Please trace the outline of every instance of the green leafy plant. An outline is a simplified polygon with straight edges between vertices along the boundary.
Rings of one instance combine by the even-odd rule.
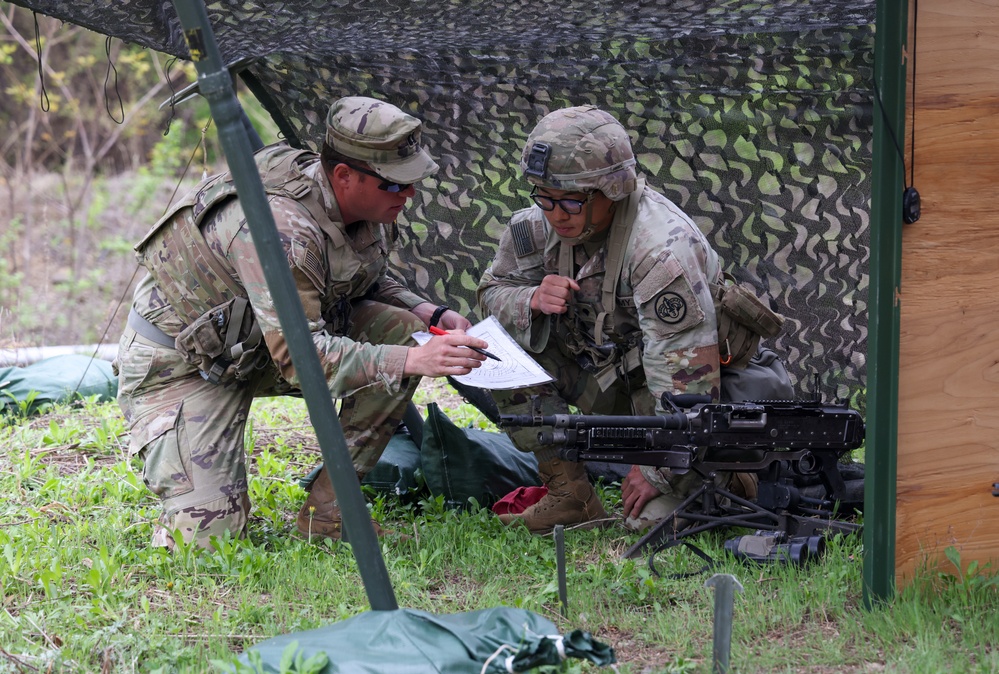
[[[328,656],[323,651],[305,660],[297,641],[293,641],[283,650],[278,672],[282,674],[319,674],[329,662]],[[222,672],[229,674],[265,674],[262,658],[259,653],[252,651],[247,656],[248,664],[234,660],[229,661],[216,659],[211,660],[212,665]]]
[[[2,409],[4,414],[0,415],[0,419],[8,418],[13,423],[26,418],[36,412],[43,412],[51,407],[51,403],[36,404],[36,401],[40,395],[38,391],[30,391],[21,398],[16,397],[12,394],[6,391],[0,390],[0,401],[5,403]]]
[[[990,563],[981,568],[976,559],[968,563],[967,568],[963,568],[959,550],[953,546],[949,546],[944,551],[945,557],[950,561],[954,568],[954,574],[940,574],[946,585],[952,585],[957,590],[958,596],[965,600],[965,605],[969,606],[983,599],[993,600],[999,597],[996,593],[990,591],[999,587],[999,575],[987,573],[991,567]]]

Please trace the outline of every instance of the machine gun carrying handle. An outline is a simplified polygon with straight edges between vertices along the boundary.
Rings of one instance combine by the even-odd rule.
[[[730,414],[729,421],[729,428],[733,430],[764,430],[767,426],[767,412],[762,408],[756,408],[750,405]]]
[[[732,419],[729,425],[729,429],[736,430],[759,429],[765,429],[767,425],[767,417],[766,413],[762,413],[761,416],[755,419]]]

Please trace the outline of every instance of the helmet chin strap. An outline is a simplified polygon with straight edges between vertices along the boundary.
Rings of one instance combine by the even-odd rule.
[[[592,217],[593,201],[591,199],[586,202],[584,209],[585,214],[584,227],[580,234],[575,237],[558,237],[563,242],[570,245],[575,245],[583,243],[592,238],[597,232],[596,224],[593,221]],[[613,202],[606,216],[612,218],[617,206],[617,202]]]

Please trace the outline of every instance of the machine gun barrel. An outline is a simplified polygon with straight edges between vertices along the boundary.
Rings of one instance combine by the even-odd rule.
[[[697,418],[695,414],[678,413],[652,416],[568,415],[561,414],[546,416],[518,415],[500,415],[500,426],[525,426],[550,427],[550,430],[539,431],[537,437],[540,445],[557,447],[566,459],[573,461],[585,460],[618,463],[643,463],[670,467],[683,472],[691,466],[692,448],[672,447],[676,442],[664,441],[662,435],[667,433],[670,438],[685,437]]]

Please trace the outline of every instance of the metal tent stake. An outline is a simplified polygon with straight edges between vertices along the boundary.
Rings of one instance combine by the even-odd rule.
[[[560,524],[554,527],[553,534],[556,546],[556,556],[559,598],[561,605],[561,613],[563,618],[567,617],[568,610],[565,555],[564,534],[564,526]]]
[[[735,589],[742,593],[743,588],[736,578],[729,574],[715,574],[705,582],[705,587],[715,587],[713,654],[713,666],[712,673],[717,674],[727,674],[729,669],[733,614],[734,596]]]

